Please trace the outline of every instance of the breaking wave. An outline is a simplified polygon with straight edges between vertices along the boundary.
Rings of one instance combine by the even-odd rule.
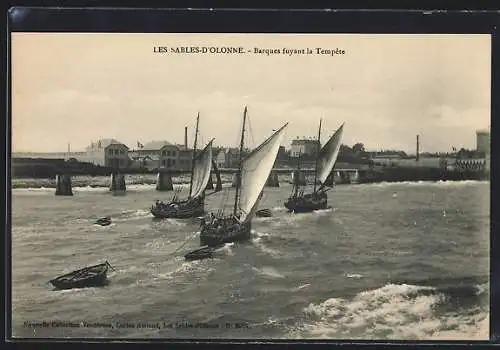
[[[311,338],[364,339],[387,339],[406,340],[411,339],[458,340],[476,340],[489,338],[489,315],[488,310],[483,310],[478,307],[473,307],[463,313],[457,310],[442,312],[440,307],[449,301],[449,296],[441,290],[433,287],[402,284],[387,284],[380,288],[361,292],[355,295],[352,299],[342,298],[331,298],[319,303],[311,303],[303,309],[303,324],[291,328],[288,337]],[[478,296],[486,291],[486,286],[476,286]]]

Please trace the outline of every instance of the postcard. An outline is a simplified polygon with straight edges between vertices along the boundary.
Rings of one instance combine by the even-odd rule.
[[[12,177],[12,334],[14,338],[238,339],[489,340],[491,36],[484,34],[295,34],[53,33],[15,32],[11,34]]]

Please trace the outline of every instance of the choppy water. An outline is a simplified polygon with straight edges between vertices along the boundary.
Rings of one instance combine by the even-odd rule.
[[[308,214],[289,214],[282,209],[282,201],[291,191],[290,185],[266,189],[261,208],[273,208],[273,218],[256,218],[253,223],[253,238],[247,245],[226,245],[215,259],[191,262],[183,261],[183,254],[199,245],[197,220],[154,220],[147,210],[155,199],[170,198],[172,193],[157,193],[152,185],[129,185],[127,195],[112,197],[105,188],[74,188],[74,197],[55,197],[53,189],[13,189],[12,232],[12,291],[13,335],[25,337],[304,338],[381,339],[489,339],[489,182],[440,182],[435,183],[400,183],[338,186],[328,193],[332,209]],[[109,274],[110,283],[107,287],[54,291],[47,281],[63,273],[108,259],[117,269]],[[231,208],[232,193],[226,191],[207,198],[207,208],[216,210],[224,203]],[[107,227],[93,226],[95,218],[109,214],[115,223]],[[65,323],[58,326],[28,326],[27,322],[53,322]],[[185,247],[175,252],[189,237]],[[148,328],[139,328],[141,323],[148,323]]]

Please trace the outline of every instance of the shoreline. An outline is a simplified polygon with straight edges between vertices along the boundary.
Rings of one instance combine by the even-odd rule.
[[[47,179],[33,178],[29,179],[19,178],[13,178],[11,181],[11,189],[56,189],[56,184],[55,179]],[[78,176],[72,178],[72,188],[108,188],[111,183],[110,177],[96,177]],[[361,181],[358,183],[336,183],[335,186],[344,185],[361,185],[372,184],[395,183],[430,183],[459,182],[489,182],[489,180],[461,179],[456,180],[413,180],[391,181],[386,180],[365,182]],[[127,186],[147,185],[156,186],[156,176],[137,176],[127,175],[124,180]],[[173,185],[188,185],[190,181],[186,178],[178,177],[172,177]],[[230,179],[222,179],[222,183],[224,187],[232,182]],[[284,180],[280,180],[280,185],[284,184],[291,187],[291,182]]]

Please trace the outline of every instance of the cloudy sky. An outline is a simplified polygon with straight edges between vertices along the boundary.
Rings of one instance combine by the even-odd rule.
[[[475,130],[488,128],[490,121],[490,35],[289,35],[217,34],[194,35],[164,34],[64,34],[14,33],[12,39],[12,111],[13,151],[66,151],[69,142],[73,151],[82,150],[96,139],[113,137],[135,149],[137,141],[164,140],[183,143],[184,126],[188,126],[191,144],[196,115],[199,110],[202,142],[214,138],[217,145],[236,146],[244,107],[248,105],[251,132],[247,137],[249,147],[257,145],[285,122],[290,122],[284,144],[288,148],[291,140],[299,136],[314,137],[317,133],[319,119],[323,118],[323,142],[344,121],[344,144],[363,142],[367,149],[400,149],[414,153],[416,134],[420,134],[422,151],[449,151],[453,147],[475,148]],[[246,54],[238,55],[202,55],[160,54],[152,52],[155,46],[241,46],[253,52],[255,47],[266,49],[341,48],[346,54],[333,56],[312,54],[299,56]]]

